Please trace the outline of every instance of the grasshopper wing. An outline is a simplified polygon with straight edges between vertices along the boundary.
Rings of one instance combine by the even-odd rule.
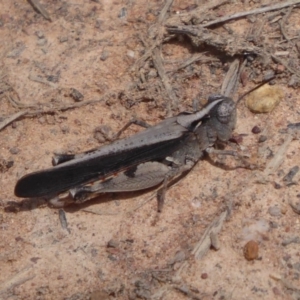
[[[191,133],[179,125],[175,125],[181,128],[180,133],[178,130],[176,135],[172,135],[168,138],[160,139],[156,143],[152,142],[147,144],[148,137],[145,131],[133,136],[102,147],[92,152],[85,156],[62,163],[52,168],[35,172],[24,176],[18,181],[15,187],[15,195],[19,197],[40,197],[57,194],[83,184],[86,184],[95,180],[101,179],[117,172],[139,164],[146,161],[158,161],[163,159],[177,150]],[[131,145],[138,136],[139,140],[142,137],[145,142],[133,147],[113,147],[114,144]],[[114,151],[108,151],[107,148],[114,149]],[[151,132],[155,134],[155,130]]]

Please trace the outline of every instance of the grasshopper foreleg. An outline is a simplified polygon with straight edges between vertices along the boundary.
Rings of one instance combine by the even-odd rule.
[[[214,154],[221,155],[233,156],[238,158],[238,160],[239,160],[243,163],[243,167],[245,168],[252,169],[250,170],[257,168],[255,165],[253,165],[247,161],[244,157],[237,152],[233,150],[221,150],[215,149],[212,147],[210,147],[205,150],[208,155]]]

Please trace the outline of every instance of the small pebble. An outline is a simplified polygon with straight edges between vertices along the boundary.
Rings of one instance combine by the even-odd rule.
[[[292,87],[297,88],[299,85],[299,80],[297,76],[295,75],[297,74],[295,74],[291,76],[289,81],[288,83],[288,87]]]
[[[237,144],[241,144],[243,141],[243,136],[240,134],[236,135],[233,135],[230,139],[229,141]]]
[[[109,259],[112,261],[116,261],[117,259],[117,257],[113,255],[109,254],[108,256],[108,260]]]
[[[62,133],[65,134],[69,133],[70,132],[70,128],[66,125],[62,125],[61,128]]]
[[[275,76],[275,72],[272,70],[266,70],[263,75],[263,81],[265,81],[269,80]],[[269,84],[271,84],[270,82]]]
[[[117,248],[119,246],[119,242],[116,240],[112,239],[107,243],[107,247],[110,248]]]
[[[31,261],[36,264],[37,263],[39,259],[42,259],[39,257],[33,257],[29,259],[31,260],[29,261]]]
[[[286,214],[288,209],[286,205],[282,205],[284,206],[281,206],[281,212],[282,214]]]
[[[74,102],[79,102],[83,100],[84,98],[84,97],[77,89],[73,88],[71,88],[70,91],[70,96],[76,101]]]
[[[112,135],[111,128],[109,126],[105,125],[99,125],[101,126],[97,126],[94,130],[94,138],[100,143],[102,143],[113,138],[113,133]]]
[[[241,71],[240,78],[243,86],[246,86],[249,78],[249,76],[247,72],[243,71],[242,73]]]
[[[40,39],[44,38],[44,33],[41,31],[37,31],[36,34],[36,36]]]
[[[285,262],[287,262],[291,260],[291,255],[289,254],[284,254],[282,258]]]
[[[274,216],[279,216],[281,215],[281,211],[280,207],[276,206],[273,206],[269,208],[268,211],[268,212],[270,215],[276,217]]]
[[[14,164],[14,160],[10,158],[9,159],[5,161],[5,166],[7,169],[11,168]]]
[[[118,18],[123,19],[127,17],[127,11],[126,7],[125,7],[121,8],[121,9],[118,15]]]
[[[287,183],[290,183],[293,179],[295,175],[299,172],[299,166],[295,166],[293,167],[289,170],[288,174],[284,176],[283,181]]]
[[[276,287],[275,287],[271,290],[273,290],[274,295],[279,296],[281,295],[280,290]]]
[[[74,122],[77,126],[81,126],[81,121],[79,119],[75,119]]]
[[[96,139],[99,143],[103,143],[107,140],[106,139],[103,134],[104,133],[102,133],[98,131],[94,131],[94,136],[93,134],[94,139]]]
[[[59,81],[59,75],[50,75],[48,76],[47,77],[47,81],[51,82],[56,83]]]
[[[275,182],[274,183],[274,188],[276,189],[280,189],[281,187],[281,185]]]
[[[278,228],[279,227],[278,223],[271,221],[270,223],[270,227],[274,229]]]
[[[18,236],[15,238],[16,243],[17,242],[24,242],[24,239],[22,237]]]
[[[284,97],[284,94],[280,87],[276,86],[271,86],[266,84],[249,94],[246,99],[246,104],[249,109],[254,112],[259,113],[264,113],[271,112],[279,103]]]
[[[66,36],[61,36],[63,37],[59,37],[59,42],[62,43],[67,42],[68,41],[68,37]]]
[[[9,148],[11,149],[9,150],[11,154],[15,155],[19,153],[20,151],[20,149],[16,147],[11,147],[13,148]]]
[[[279,65],[281,64],[277,65],[276,72],[278,74],[280,74],[284,72],[285,70],[285,66],[283,65]]]
[[[252,129],[252,133],[257,134],[261,132],[261,130],[258,126],[254,126]]]
[[[47,39],[45,38],[41,38],[37,41],[37,45],[39,46],[43,46],[47,44]]]
[[[103,51],[102,52],[100,58],[100,60],[105,61],[109,56],[109,52],[105,50]]]
[[[258,258],[258,249],[259,251],[258,243],[256,241],[250,240],[252,241],[247,242],[245,246],[244,247],[244,256],[248,261],[254,260]]]
[[[146,20],[151,22],[155,22],[153,21],[157,18],[156,17],[154,14],[150,13],[149,12],[146,16]]]
[[[268,138],[264,135],[261,135],[258,140],[259,143],[262,143],[266,141],[267,139]]]
[[[300,214],[300,201],[292,199],[289,201],[289,204],[295,213]],[[297,197],[298,199],[298,196]]]
[[[287,263],[287,267],[290,269],[294,268],[292,267],[294,266],[290,263]]]
[[[207,279],[208,278],[208,274],[206,273],[202,273],[201,276],[202,279]]]
[[[135,52],[131,50],[128,50],[127,52],[127,56],[131,58],[134,58],[135,56]]]

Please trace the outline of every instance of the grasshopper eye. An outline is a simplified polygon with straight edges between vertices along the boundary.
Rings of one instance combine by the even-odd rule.
[[[235,103],[231,100],[229,101],[224,101],[218,106],[217,113],[217,117],[220,122],[224,124],[228,124],[230,122],[233,115],[233,111],[237,108],[235,108]]]

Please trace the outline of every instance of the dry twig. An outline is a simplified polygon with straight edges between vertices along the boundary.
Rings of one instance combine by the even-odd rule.
[[[288,147],[293,139],[293,138],[292,134],[287,134],[285,140],[276,153],[272,159],[270,160],[265,169],[263,174],[265,178],[266,177],[269,175],[274,173],[279,167],[283,161],[285,156],[286,150],[287,152]]]
[[[265,54],[261,48],[253,45],[247,41],[242,37],[238,38],[234,37],[230,38],[222,36],[212,31],[207,29],[200,26],[167,26],[166,28],[170,33],[187,34],[191,39],[193,44],[197,47],[206,46],[210,46],[215,48],[231,56],[239,54],[243,55],[245,53],[254,53],[263,57]]]
[[[203,53],[198,54],[194,54],[192,57],[188,58],[181,63],[173,69],[166,72],[169,73],[173,73],[177,72],[182,69],[183,69],[192,64],[199,61],[202,63],[216,62],[220,60],[219,59],[211,57],[207,57],[203,55],[206,53],[201,52]]]
[[[212,244],[211,239],[211,235],[213,232],[214,236],[218,234],[222,228],[223,223],[228,215],[228,211],[223,211],[225,212],[222,212],[220,216],[219,216],[208,226],[203,235],[201,239],[194,248],[192,252],[192,254],[194,254],[196,259],[200,259],[204,256],[211,246]]]
[[[227,0],[213,0],[211,1],[207,1],[206,3],[199,5],[196,9],[189,12],[183,13],[170,17],[166,22],[167,25],[172,26],[177,25],[181,23],[188,24],[193,20],[193,24],[202,22],[201,21],[201,16],[206,15],[209,10],[214,9],[231,1]]]
[[[3,121],[0,124],[0,130],[12,122],[21,117],[26,118],[39,116],[43,114],[55,114],[55,113],[86,106],[86,105],[95,104],[100,102],[104,102],[108,99],[116,94],[119,94],[123,91],[114,91],[106,94],[102,97],[99,99],[89,100],[65,105],[61,105],[52,107],[40,108],[38,106],[28,105],[29,106],[24,105],[18,101],[13,101],[15,107],[18,107],[26,110],[23,110],[17,113],[13,114],[9,116]]]
[[[0,295],[3,295],[10,290],[12,290],[16,287],[21,285],[27,281],[32,280],[37,275],[31,275],[29,274],[32,269],[32,266],[27,266],[16,274],[15,274],[9,278],[8,278],[3,282],[1,283],[0,288]]]
[[[210,27],[210,26],[226,22],[227,21],[244,17],[250,15],[255,14],[259,14],[264,13],[270,11],[277,10],[290,6],[300,4],[300,0],[291,0],[285,2],[272,5],[265,7],[255,9],[248,11],[239,12],[231,15],[222,17],[210,22],[201,25],[201,27]]]
[[[162,61],[161,55],[161,51],[159,49],[155,49],[153,55],[153,61],[154,65],[157,70],[160,77],[169,97],[170,101],[167,102],[167,115],[171,115],[171,110],[173,107],[177,107],[178,103],[179,103],[178,99],[173,90],[169,79],[167,75],[166,74]]]
[[[29,3],[33,6],[35,10],[39,12],[44,18],[50,21],[52,21],[52,20],[49,14],[43,6],[44,5],[40,4],[38,0],[28,0]]]
[[[5,121],[0,122],[0,131],[5,127],[14,121],[23,116],[26,115],[27,111],[21,111],[16,113],[12,115],[11,115],[4,120]]]
[[[295,74],[300,80],[300,72],[299,72],[295,69],[288,65],[288,63],[287,63],[283,60],[279,58],[279,57],[275,55],[271,55],[271,58],[276,62],[283,65],[290,73]]]
[[[164,25],[167,15],[167,13],[172,5],[174,0],[167,0],[158,18],[158,23],[154,25],[157,27],[153,30],[155,31],[154,37],[155,35],[154,41],[145,52],[145,53],[141,58],[137,60],[134,66],[134,69],[139,70],[144,64],[152,55],[154,49],[158,47],[163,41]]]

